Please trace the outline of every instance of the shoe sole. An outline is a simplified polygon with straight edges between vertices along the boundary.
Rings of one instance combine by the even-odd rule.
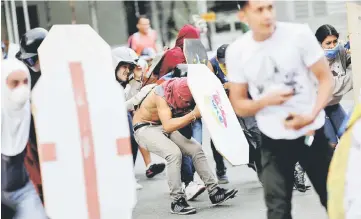
[[[231,195],[225,198],[225,199],[218,203],[213,204],[211,205],[215,206],[219,205],[230,199],[233,199],[236,195],[238,192],[238,190],[234,190]]]
[[[187,198],[188,201],[192,201],[198,197],[200,195],[206,190],[206,187],[201,188],[203,189],[197,190],[199,191],[195,194],[189,199]]]
[[[175,212],[171,210],[171,213],[174,214],[181,215],[185,215],[196,214],[196,209],[192,209],[192,211],[186,212]]]

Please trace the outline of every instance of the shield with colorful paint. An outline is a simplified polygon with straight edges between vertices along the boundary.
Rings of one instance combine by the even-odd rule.
[[[206,65],[202,64],[188,64],[188,83],[194,99],[201,113],[204,122],[216,147],[217,151],[233,165],[237,165],[248,164],[249,160],[249,145],[230,102],[221,83],[217,77],[210,71]]]

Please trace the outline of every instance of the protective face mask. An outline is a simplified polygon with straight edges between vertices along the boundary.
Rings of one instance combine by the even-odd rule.
[[[12,90],[9,97],[9,104],[12,109],[15,110],[21,109],[28,100],[29,100],[30,96],[30,91],[29,87],[25,85],[22,85]]]
[[[325,56],[329,59],[335,59],[339,51],[339,44],[338,44],[332,49],[324,49]]]

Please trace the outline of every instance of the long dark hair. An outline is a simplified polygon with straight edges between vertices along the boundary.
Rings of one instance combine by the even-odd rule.
[[[315,34],[316,37],[319,42],[320,43],[321,43],[329,36],[336,36],[338,40],[339,36],[339,34],[336,29],[332,26],[328,24],[326,24],[321,26],[320,26],[317,30]]]

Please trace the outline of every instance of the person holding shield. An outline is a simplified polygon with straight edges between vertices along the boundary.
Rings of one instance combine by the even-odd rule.
[[[187,155],[191,157],[195,168],[200,177],[207,187],[212,204],[218,205],[235,196],[238,191],[234,189],[228,190],[219,187],[215,178],[210,169],[205,155],[200,144],[191,138],[184,137],[178,130],[188,125],[201,117],[200,113],[195,104],[187,83],[187,78],[174,78],[164,82],[160,85],[156,86],[144,99],[135,113],[133,119],[134,135],[137,142],[142,146],[147,148],[151,152],[167,160],[168,183],[171,191],[171,196],[173,200],[171,204],[171,212],[175,214],[179,214],[183,215],[196,213],[196,209],[188,205],[185,196],[181,181],[181,175],[182,155]]]

